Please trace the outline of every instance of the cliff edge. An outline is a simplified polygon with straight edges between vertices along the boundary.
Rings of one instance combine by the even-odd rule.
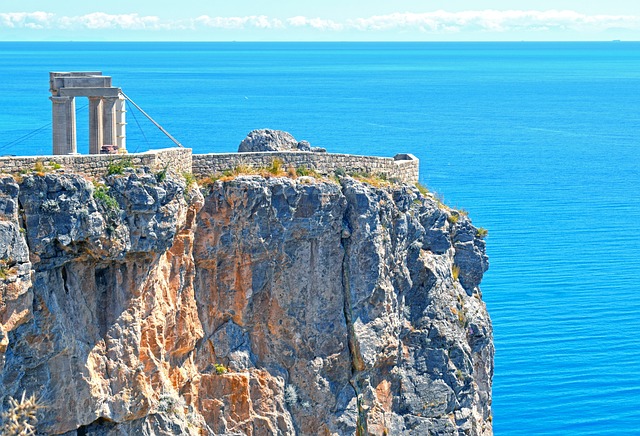
[[[412,186],[388,184],[377,187],[345,176],[335,180],[242,175],[215,181],[203,189],[179,176],[158,174],[140,167],[93,183],[78,175],[53,173],[0,178],[0,405],[7,411],[13,398],[34,394],[42,408],[37,411],[37,431],[44,434],[89,435],[138,435],[203,434],[228,435],[364,435],[491,434],[491,381],[493,370],[492,328],[478,285],[488,265],[482,236],[465,215],[449,209]]]

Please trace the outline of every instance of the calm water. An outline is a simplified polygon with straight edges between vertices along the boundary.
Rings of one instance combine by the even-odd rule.
[[[481,284],[495,327],[496,361],[493,396],[495,435],[606,435],[637,434],[640,428],[640,108],[640,43],[340,44],[196,44],[0,43],[0,154],[49,154],[51,147],[48,71],[99,70],[114,77],[114,82],[186,146],[197,152],[234,151],[249,130],[266,127],[286,130],[330,151],[390,156],[398,152],[411,152],[421,159],[421,181],[442,195],[447,203],[467,209],[477,225],[489,228],[488,249],[492,265]],[[128,139],[131,152],[173,145],[132,108],[128,122]],[[79,149],[87,150],[87,113],[78,111]],[[43,127],[18,145],[11,142]]]

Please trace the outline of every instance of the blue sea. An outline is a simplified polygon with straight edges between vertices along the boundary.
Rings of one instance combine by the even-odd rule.
[[[388,156],[405,151],[421,158],[421,182],[441,195],[449,205],[466,209],[476,225],[488,228],[487,249],[492,264],[481,285],[494,324],[496,349],[493,394],[493,420],[496,435],[640,435],[640,43],[624,42],[580,43],[0,43],[0,154],[48,154],[51,149],[48,71],[100,70],[176,138],[196,153],[233,151],[248,132],[257,128],[280,129],[334,152]],[[128,115],[128,147],[131,152],[174,145],[132,107]],[[78,102],[79,150],[87,152],[87,113],[81,98]]]

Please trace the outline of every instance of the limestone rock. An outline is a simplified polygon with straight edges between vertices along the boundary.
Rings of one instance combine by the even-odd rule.
[[[447,209],[409,185],[376,188],[343,176],[339,183],[297,179],[244,176],[211,185],[204,199],[197,188],[172,175],[160,183],[152,172],[140,168],[94,184],[74,174],[27,175],[19,184],[9,177],[0,177],[0,257],[12,272],[0,280],[0,406],[5,407],[9,396],[35,393],[48,408],[39,415],[38,432],[49,434],[134,435],[204,434],[219,435],[354,435],[491,434],[491,381],[493,373],[492,327],[478,285],[488,266],[484,242],[466,216]]]
[[[308,141],[302,141],[298,142],[292,135],[285,131],[266,129],[252,130],[243,141],[239,144],[238,152],[256,152],[279,151],[299,151],[322,152],[326,152],[326,149],[319,147],[311,147]]]
[[[16,329],[31,319],[33,298],[32,285],[32,266],[30,261],[28,248],[24,234],[24,230],[21,226],[18,213],[19,207],[18,197],[19,186],[11,176],[0,176],[0,373],[4,373],[5,353],[9,344],[9,333]]]

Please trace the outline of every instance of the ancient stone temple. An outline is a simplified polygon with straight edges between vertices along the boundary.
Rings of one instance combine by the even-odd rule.
[[[95,154],[117,151],[121,152],[126,150],[125,124],[125,100],[120,88],[111,86],[111,76],[103,76],[101,72],[50,72],[50,87],[52,106],[53,136],[53,155],[60,155],[77,154],[75,97],[87,97],[89,101],[89,154]]]

